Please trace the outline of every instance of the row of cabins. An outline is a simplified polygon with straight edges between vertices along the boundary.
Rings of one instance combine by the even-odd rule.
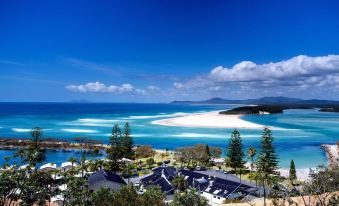
[[[151,174],[140,177],[125,179],[119,175],[105,170],[98,171],[89,176],[88,180],[90,189],[95,191],[103,187],[109,188],[113,190],[117,190],[128,183],[136,185],[137,193],[141,195],[146,191],[148,186],[159,186],[166,195],[166,201],[169,202],[173,199],[175,189],[171,182],[176,176],[183,176],[187,183],[188,189],[196,189],[200,194],[208,200],[210,205],[220,205],[227,199],[241,199],[248,196],[252,196],[257,194],[258,190],[255,186],[247,182],[242,182],[235,176],[231,174],[225,174],[214,170],[196,171],[198,170],[193,171],[185,169],[177,169],[173,167],[162,166],[153,169]]]

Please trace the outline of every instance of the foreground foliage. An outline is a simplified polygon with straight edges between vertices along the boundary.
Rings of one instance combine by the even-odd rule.
[[[208,204],[208,200],[200,195],[198,191],[194,190],[185,190],[185,192],[181,193],[176,193],[173,200],[170,204],[170,206],[207,206]]]

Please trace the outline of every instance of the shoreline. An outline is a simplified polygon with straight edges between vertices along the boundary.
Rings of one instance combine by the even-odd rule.
[[[331,166],[339,166],[339,145],[338,143],[336,144],[322,144],[320,147],[325,151],[328,161],[328,165]]]
[[[262,129],[266,126],[242,120],[240,117],[244,115],[229,115],[219,114],[220,111],[212,111],[214,112],[194,113],[178,117],[168,118],[152,121],[152,124],[160,125],[165,126],[191,127],[217,128],[234,128],[257,129]]]

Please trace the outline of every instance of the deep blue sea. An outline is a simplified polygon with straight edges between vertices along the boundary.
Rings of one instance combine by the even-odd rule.
[[[114,123],[130,122],[135,144],[141,145],[151,145],[155,148],[164,149],[170,149],[202,143],[220,147],[225,151],[232,129],[194,128],[163,126],[152,124],[154,120],[184,115],[189,113],[229,109],[239,105],[185,105],[163,104],[106,103],[0,103],[0,137],[29,137],[31,128],[38,126],[44,129],[44,136],[70,140],[75,137],[84,136],[107,143]],[[325,154],[319,144],[328,143],[332,144],[339,140],[339,113],[324,113],[313,110],[286,110],[284,114],[266,115],[259,116],[255,115],[242,116],[243,120],[274,127],[273,134],[275,138],[275,144],[280,160],[280,167],[288,168],[291,158],[295,161],[297,168],[308,168],[327,163]],[[240,129],[245,147],[253,146],[258,148],[260,135],[262,131],[257,129]],[[47,151],[47,162],[53,162],[59,164],[72,156],[79,157],[80,152]],[[10,155],[14,151],[8,150],[0,150],[0,156]],[[0,163],[4,162],[1,157]],[[87,158],[96,158],[90,156]]]

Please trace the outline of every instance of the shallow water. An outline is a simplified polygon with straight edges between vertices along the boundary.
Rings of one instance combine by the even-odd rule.
[[[160,149],[169,149],[201,143],[207,143],[214,146],[225,148],[232,129],[193,128],[161,126],[152,124],[154,120],[184,115],[188,113],[228,109],[238,105],[183,105],[161,104],[88,104],[53,103],[0,103],[0,137],[29,137],[29,132],[32,127],[38,126],[44,129],[44,137],[56,137],[70,140],[78,136],[85,136],[107,143],[113,124],[129,122],[131,126],[134,139],[136,144],[147,144]],[[322,113],[315,110],[287,110],[284,114],[266,115],[259,116],[255,115],[243,116],[243,119],[249,121],[270,126],[274,129],[275,144],[280,160],[280,167],[288,167],[291,159],[295,161],[297,168],[307,168],[326,163],[326,157],[319,144],[328,143],[335,143],[339,138],[339,113]],[[261,130],[253,129],[240,129],[246,149],[250,146],[258,147]],[[59,164],[74,155],[80,157],[77,152],[64,153],[59,151],[49,151],[47,160]],[[1,150],[0,156],[8,155],[12,152]]]

